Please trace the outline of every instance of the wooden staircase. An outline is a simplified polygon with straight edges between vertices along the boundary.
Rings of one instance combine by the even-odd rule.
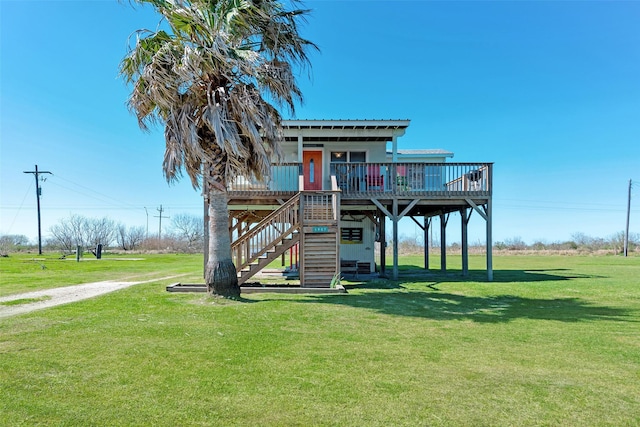
[[[330,287],[335,275],[339,273],[339,223],[339,192],[332,191],[322,192],[313,192],[309,191],[297,194],[254,226],[239,236],[232,244],[232,255],[238,276],[238,280],[241,285],[296,244],[300,244],[300,262],[299,269],[301,287]]]
[[[301,241],[301,256],[300,279],[303,287],[330,287],[335,276],[339,271],[339,243],[338,239],[339,231],[339,203],[338,192],[304,192],[301,197],[303,223]]]
[[[231,245],[232,253],[232,258],[238,274],[238,281],[241,285],[293,246],[300,241],[299,201],[301,196],[298,194],[274,211],[245,233],[239,236]]]

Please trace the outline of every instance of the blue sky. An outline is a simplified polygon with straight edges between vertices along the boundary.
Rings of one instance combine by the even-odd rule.
[[[554,1],[439,2],[423,1],[341,1],[306,1],[313,11],[302,33],[321,47],[321,53],[313,53],[310,79],[305,72],[299,78],[306,102],[297,108],[297,119],[412,119],[406,134],[399,141],[400,148],[442,148],[455,153],[454,162],[494,162],[494,241],[520,238],[529,243],[565,241],[575,232],[603,238],[625,229],[628,179],[634,180],[630,231],[640,231],[640,2]],[[159,20],[151,10],[131,7],[127,1],[0,1],[0,94],[0,234],[24,234],[33,239],[37,236],[34,176],[22,173],[35,167],[53,172],[42,185],[42,225],[44,237],[52,225],[74,213],[92,217],[108,217],[128,225],[147,225],[152,233],[158,229],[157,207],[163,206],[165,215],[202,212],[201,196],[186,179],[169,187],[161,171],[164,143],[161,129],[143,134],[125,105],[129,90],[117,75],[117,67],[126,51],[127,37],[138,28],[155,28]],[[476,215],[471,220],[470,242],[484,240],[484,221]],[[450,240],[456,240],[460,216],[449,220]],[[419,231],[409,219],[401,227],[401,234],[410,235]]]

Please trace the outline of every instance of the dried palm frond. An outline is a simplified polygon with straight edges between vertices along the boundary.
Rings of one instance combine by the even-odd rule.
[[[308,65],[307,49],[316,46],[298,35],[298,22],[308,12],[301,9],[286,10],[279,0],[139,0],[140,3],[151,3],[164,17],[168,30],[149,31],[141,30],[135,33],[135,43],[121,63],[119,72],[134,86],[127,106],[136,114],[140,127],[146,130],[151,124],[164,123],[166,146],[163,169],[168,182],[178,179],[186,172],[195,188],[200,187],[203,179],[203,164],[221,164],[214,175],[207,173],[207,181],[216,180],[215,188],[225,187],[227,182],[239,175],[261,179],[269,174],[271,160],[280,156],[279,144],[282,139],[280,108],[285,106],[293,112],[296,103],[302,101],[302,95],[296,83],[293,67]]]

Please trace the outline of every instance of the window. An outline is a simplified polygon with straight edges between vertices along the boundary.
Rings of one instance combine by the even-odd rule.
[[[351,152],[349,153],[350,157],[350,162],[366,162],[366,152]]]
[[[341,228],[341,243],[346,244],[355,244],[362,243],[363,239],[363,227],[355,227],[353,228]]]
[[[342,163],[351,162],[355,163],[362,162],[366,162],[366,152],[362,151],[358,151],[346,152],[340,151],[342,152],[331,152],[331,163]]]
[[[347,152],[331,152],[331,162],[336,163],[346,163],[347,161]]]

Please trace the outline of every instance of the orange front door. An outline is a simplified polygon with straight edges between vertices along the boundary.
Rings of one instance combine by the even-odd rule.
[[[303,164],[304,186],[304,190],[322,190],[322,151],[303,151]]]

